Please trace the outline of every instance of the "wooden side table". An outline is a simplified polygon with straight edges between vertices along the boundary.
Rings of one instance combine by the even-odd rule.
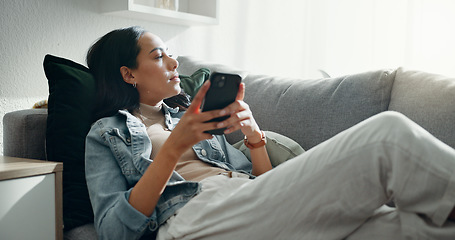
[[[63,239],[63,217],[62,194],[62,177],[63,163],[29,159],[0,156],[0,239]]]

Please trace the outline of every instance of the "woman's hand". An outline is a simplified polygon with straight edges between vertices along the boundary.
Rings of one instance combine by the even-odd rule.
[[[239,89],[235,102],[222,110],[220,114],[231,115],[228,119],[218,123],[215,127],[220,128],[227,127],[225,134],[230,133],[240,129],[250,143],[259,143],[262,139],[262,134],[259,127],[254,118],[249,106],[242,100],[244,99],[245,87],[244,83],[241,83]],[[257,176],[269,171],[272,167],[265,145],[254,149],[250,149],[251,160],[252,164],[252,174]]]
[[[175,129],[174,129],[166,142],[169,142],[172,147],[172,151],[177,151],[178,153],[182,153],[200,141],[206,139],[210,139],[214,136],[204,132],[216,128],[216,122],[206,122],[212,119],[226,115],[222,110],[215,110],[206,112],[202,112],[200,108],[206,93],[210,86],[210,81],[206,81],[195,96],[190,106],[180,120]]]
[[[241,83],[237,94],[236,101],[225,108],[221,111],[227,115],[231,114],[229,118],[217,124],[215,128],[219,128],[228,127],[225,131],[226,134],[231,133],[235,131],[240,129],[245,136],[253,143],[261,141],[261,134],[260,129],[256,122],[250,109],[248,105],[243,101],[245,92],[245,87],[244,83]]]

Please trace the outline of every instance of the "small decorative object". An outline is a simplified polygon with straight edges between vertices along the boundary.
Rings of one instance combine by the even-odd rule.
[[[178,0],[156,0],[155,3],[155,5],[156,7],[165,9],[177,11],[178,10],[178,6],[179,4]]]

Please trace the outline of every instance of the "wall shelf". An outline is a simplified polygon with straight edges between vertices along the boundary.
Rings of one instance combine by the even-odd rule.
[[[218,24],[218,15],[219,0],[179,0],[179,9],[178,11],[163,9],[147,5],[147,0],[101,0],[101,11],[106,14],[110,15],[156,22],[171,24],[188,26],[203,25],[214,25]]]

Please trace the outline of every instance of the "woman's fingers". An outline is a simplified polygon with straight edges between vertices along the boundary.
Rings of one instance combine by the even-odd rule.
[[[224,133],[230,133],[235,131],[241,129],[244,134],[247,135],[254,131],[255,129],[259,129],[255,121],[252,113],[250,110],[248,105],[242,101],[238,101],[234,104],[229,106],[229,108],[226,108],[226,112],[232,111],[230,109],[236,109],[231,114],[229,118],[217,124],[217,128],[221,128],[225,127],[229,128]]]
[[[206,81],[201,87],[197,93],[194,97],[190,106],[187,110],[189,112],[194,113],[198,113],[200,112],[200,108],[206,94],[210,86],[210,81]]]
[[[205,112],[201,112],[200,108],[206,94],[210,86],[210,81],[206,81],[200,89],[193,99],[193,100],[185,115],[188,121],[180,121],[185,122],[189,125],[203,132],[204,131],[225,127],[232,132],[239,129],[248,127],[253,128],[255,123],[248,105],[243,100],[245,92],[245,86],[243,82],[239,86],[239,90],[236,97],[236,101],[225,108],[220,110],[214,110]],[[220,117],[232,115],[227,120],[220,122],[208,122],[209,120]]]
[[[243,101],[245,92],[245,85],[244,83],[240,83],[238,92],[236,98],[236,100],[240,100]]]
[[[203,114],[200,116],[207,121],[214,118],[228,115],[241,110],[243,106],[242,106],[245,90],[245,86],[242,82],[239,86],[239,90],[236,97],[236,101],[227,107],[223,109],[210,111]],[[200,106],[201,108],[202,103],[207,92],[210,86],[210,81],[206,81],[201,87],[198,92],[195,96],[190,106],[187,111],[193,113],[201,113]],[[249,107],[246,105],[245,103],[246,107]]]

